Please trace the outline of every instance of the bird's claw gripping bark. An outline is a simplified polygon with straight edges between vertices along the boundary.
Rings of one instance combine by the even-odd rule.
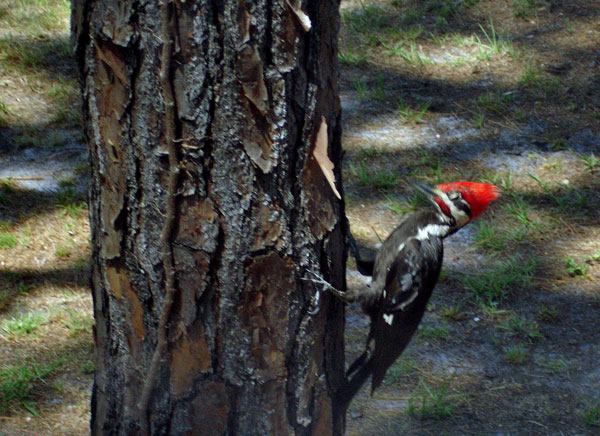
[[[320,301],[321,293],[323,290],[332,292],[335,295],[340,298],[345,299],[345,293],[340,291],[333,286],[317,273],[311,270],[306,270],[315,277],[313,278],[303,277],[302,280],[312,282],[317,284],[322,285],[322,289],[318,289],[312,299],[311,304],[311,308],[308,313],[311,315],[314,315],[318,313],[320,309]]]

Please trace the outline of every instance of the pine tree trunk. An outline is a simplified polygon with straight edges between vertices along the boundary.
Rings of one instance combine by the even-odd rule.
[[[318,314],[308,313],[317,285],[300,279],[314,269],[339,289],[344,289],[345,257],[343,203],[335,197],[312,153],[322,118],[328,125],[329,153],[340,189],[340,113],[337,92],[337,54],[338,0],[304,0],[210,0],[162,2],[75,0],[73,4],[73,33],[82,80],[85,120],[91,163],[90,209],[93,249],[92,287],[95,317],[96,373],[93,391],[91,428],[93,435],[343,435],[344,417],[332,397],[343,378],[343,304],[327,293],[322,296]]]

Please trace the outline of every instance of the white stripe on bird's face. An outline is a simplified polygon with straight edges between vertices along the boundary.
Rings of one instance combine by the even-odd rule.
[[[450,201],[448,205],[451,213],[456,222],[454,228],[461,228],[467,224],[470,220],[470,216],[463,210],[457,207],[453,201]],[[466,203],[462,198],[459,201]]]
[[[471,219],[470,215],[466,213],[466,211],[458,207],[458,202],[467,209],[470,210],[470,206],[463,197],[461,193],[457,191],[452,191],[447,193],[441,192],[438,197],[443,201],[448,208],[452,219],[455,220],[453,224],[451,223],[453,229],[459,229],[466,225]],[[449,218],[439,208],[437,204],[439,210],[444,217]]]

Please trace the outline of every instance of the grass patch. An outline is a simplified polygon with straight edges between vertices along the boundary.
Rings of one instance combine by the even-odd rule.
[[[65,103],[70,102],[74,100],[78,97],[78,88],[77,81],[73,79],[68,79],[60,77],[57,82],[53,84],[47,92],[47,96],[54,100],[55,102],[60,103]]]
[[[345,65],[350,66],[358,66],[366,62],[366,55],[355,52],[352,48],[347,47],[345,48],[341,48],[338,53],[338,58],[339,62]]]
[[[484,114],[482,113],[478,113],[473,116],[471,123],[475,129],[482,129],[485,125],[485,121],[486,119]]]
[[[449,335],[449,331],[446,325],[441,325],[421,324],[417,332],[418,336],[425,339],[446,339]]]
[[[400,116],[404,123],[416,125],[423,121],[423,118],[429,108],[430,104],[428,101],[422,102],[418,108],[414,109],[407,105],[404,100],[399,100],[397,104],[397,108],[396,112],[398,116]]]
[[[394,56],[400,57],[408,64],[412,66],[422,66],[431,63],[431,60],[427,58],[417,46],[413,41],[407,44],[403,42],[399,42],[388,48],[388,53]]]
[[[62,25],[62,22],[68,18],[69,8],[69,2],[62,0],[16,0],[11,2],[11,7],[4,10],[4,14],[0,16],[0,20],[4,21],[5,25],[9,26],[16,30],[24,31],[29,34],[36,35],[54,30]]]
[[[483,305],[481,308],[483,313],[487,319],[494,321],[506,318],[511,312],[508,310],[499,308],[496,304],[490,304],[488,305]]]
[[[548,322],[550,323],[555,322],[558,320],[559,316],[559,312],[556,307],[552,306],[548,306],[546,305],[541,308],[536,315],[538,319],[544,322]]]
[[[598,249],[594,254],[585,256],[586,259],[592,262],[600,262],[600,249]]]
[[[597,400],[593,402],[588,402],[588,405],[578,413],[585,424],[591,426],[600,427],[600,400]]]
[[[8,335],[12,337],[16,337],[33,334],[41,325],[48,321],[48,315],[45,313],[35,311],[31,312],[25,312],[9,319],[4,320],[0,324],[0,329]]]
[[[591,154],[587,155],[582,153],[578,154],[578,156],[582,161],[585,165],[587,171],[593,172],[597,169],[600,168],[600,158],[596,157],[596,155],[592,152]]]
[[[64,363],[60,360],[48,365],[41,365],[34,361],[29,362],[16,365],[0,366],[0,414],[5,415],[10,411],[13,404],[19,404],[34,414],[36,414],[35,410],[29,402],[33,397],[33,391],[36,386],[41,383],[46,384],[45,378],[50,375]]]
[[[540,178],[533,174],[526,174],[539,185],[545,193],[549,193],[552,189],[551,185],[547,182],[542,181]]]
[[[464,319],[465,317],[463,313],[461,305],[451,305],[445,307],[440,311],[440,315],[444,320],[448,322],[453,321],[458,321]]]
[[[3,249],[10,249],[14,247],[18,244],[19,240],[17,236],[13,235],[12,233],[4,232],[0,232],[0,248]]]
[[[533,219],[534,215],[531,205],[521,196],[516,196],[509,202],[505,203],[503,209],[513,220],[527,228],[539,229],[542,225],[541,221]]]
[[[56,65],[70,65],[70,58],[72,54],[69,39],[66,37],[55,37],[51,39],[33,41],[28,39],[18,39],[12,36],[4,37],[0,38],[0,63],[9,70],[22,73],[31,74],[35,73],[44,68],[53,67]]]
[[[481,221],[477,227],[474,236],[476,245],[485,250],[499,251],[505,248],[506,238],[504,233],[499,230],[496,225],[486,221]]]
[[[350,169],[353,175],[358,178],[359,184],[366,187],[371,187],[382,190],[388,190],[394,187],[398,184],[398,175],[395,173],[387,171],[370,171],[364,163],[363,163],[358,166],[351,165]]]
[[[73,251],[72,247],[68,246],[60,246],[62,247],[57,247],[55,250],[55,255],[60,258],[63,259],[69,258],[72,255]]]
[[[82,214],[85,208],[86,208],[86,204],[83,195],[77,192],[74,188],[68,186],[60,190],[56,195],[56,202],[62,209],[64,214],[74,218],[79,218]]]
[[[380,45],[382,41],[388,37],[390,33],[397,33],[398,31],[393,21],[393,16],[390,10],[379,6],[362,3],[360,8],[342,13],[341,18],[343,23],[353,35],[360,35],[363,42],[370,46],[375,46]]]
[[[8,221],[0,220],[0,231],[7,231],[9,230],[11,226],[9,222]]]
[[[10,295],[11,295],[9,291],[5,289],[0,289],[0,311],[6,309],[9,305],[10,299]]]
[[[384,204],[387,208],[399,215],[404,215],[409,213],[415,210],[417,205],[417,201],[414,196],[409,199],[401,199],[395,200],[388,196],[388,202]]]
[[[83,374],[93,374],[95,371],[95,366],[93,362],[91,361],[86,361],[81,364],[80,368]]]
[[[508,55],[515,57],[514,47],[511,41],[503,39],[497,35],[493,21],[490,18],[488,30],[479,23],[479,27],[483,34],[485,39],[485,42],[481,40],[478,36],[475,36],[475,40],[480,48],[480,56],[487,60],[491,54]]]
[[[68,32],[70,12],[70,2],[63,0],[16,0],[9,3],[10,7],[2,7],[0,15],[0,28],[4,30],[0,38],[0,68],[10,76],[18,76],[19,87],[25,87],[42,97],[52,108],[48,114],[50,122],[64,126],[80,125],[81,115],[79,104],[79,87],[75,78],[71,44]],[[27,129],[22,126],[10,126],[16,134],[11,142],[18,146],[21,141],[28,142],[27,135],[20,136],[18,131]],[[6,115],[0,106],[0,125],[7,126]],[[46,141],[48,133],[44,128],[41,141]],[[13,108],[16,103],[12,101]]]
[[[538,5],[538,2],[534,0],[513,0],[512,3],[514,16],[519,18],[526,19],[531,13],[531,12],[535,10]]]
[[[561,83],[560,78],[543,75],[540,67],[532,62],[527,62],[525,65],[521,75],[517,81],[519,87],[532,89],[538,98],[547,98],[555,96],[559,93]]]
[[[371,92],[371,95],[375,100],[382,101],[384,100],[386,96],[385,87],[385,77],[382,75],[378,75],[377,78],[375,86]]]
[[[534,321],[529,321],[521,317],[513,316],[500,325],[500,328],[504,329],[517,336],[530,340],[534,340],[544,337],[539,330],[538,324]]]
[[[483,109],[494,112],[500,112],[502,108],[501,101],[495,93],[486,93],[478,97],[476,101],[477,106]]]
[[[91,314],[73,310],[67,310],[67,318],[63,321],[63,325],[69,330],[69,337],[74,338],[86,333],[91,332],[92,326],[94,322]]]
[[[379,75],[376,80],[376,82],[373,87],[369,87],[366,81],[361,79],[357,79],[354,83],[354,87],[358,96],[359,100],[365,100],[369,98],[372,98],[379,101],[383,101],[386,97],[385,88],[385,78],[383,75]]]
[[[505,349],[504,359],[509,363],[514,364],[523,364],[529,359],[529,355],[522,344],[517,344],[519,345],[510,346]]]
[[[368,146],[360,149],[356,154],[356,158],[361,161],[373,159],[386,154],[389,150],[385,147]]]
[[[385,207],[400,215],[404,215],[413,211],[420,207],[429,205],[429,202],[421,192],[417,191],[414,195],[408,198],[398,199],[394,199],[386,195],[387,203],[385,203]]]
[[[16,182],[11,178],[8,178],[4,179],[0,179],[0,194],[12,194],[16,192],[17,186]]]
[[[449,394],[449,383],[444,383],[438,388],[431,388],[420,378],[421,390],[415,393],[409,398],[407,410],[408,414],[421,420],[433,419],[435,420],[447,418],[453,416],[454,412],[462,403],[461,394]]]
[[[525,65],[520,77],[519,78],[517,84],[522,87],[527,87],[534,86],[538,81],[540,77],[540,69],[535,65],[531,62],[525,63]]]
[[[396,384],[400,382],[402,378],[410,375],[415,371],[416,364],[409,355],[403,355],[403,357],[396,360],[396,362],[387,370],[386,375],[384,380],[386,385]]]
[[[513,289],[521,288],[529,284],[532,276],[536,269],[536,261],[533,259],[524,260],[513,258],[507,262],[496,264],[492,269],[486,272],[469,274],[464,274],[460,278],[466,288],[472,292],[475,299],[486,305],[494,305],[504,300]]]
[[[577,263],[574,259],[569,257],[564,257],[564,264],[566,272],[572,277],[587,277],[587,270],[588,266],[585,262],[581,263]]]
[[[2,127],[6,125],[6,117],[10,115],[11,113],[8,107],[4,101],[0,97],[0,127]]]
[[[554,359],[543,360],[539,362],[539,366],[544,369],[545,372],[553,374],[557,374],[565,372],[568,370],[568,362],[561,358],[552,358]]]
[[[354,86],[360,100],[363,100],[367,98],[368,94],[368,88],[366,82],[361,79],[357,79],[354,83]]]

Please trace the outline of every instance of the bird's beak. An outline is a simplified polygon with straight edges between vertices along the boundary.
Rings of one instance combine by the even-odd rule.
[[[436,188],[433,188],[426,184],[413,180],[412,183],[415,187],[419,191],[424,194],[427,199],[435,204],[435,198],[442,196],[444,192]]]

